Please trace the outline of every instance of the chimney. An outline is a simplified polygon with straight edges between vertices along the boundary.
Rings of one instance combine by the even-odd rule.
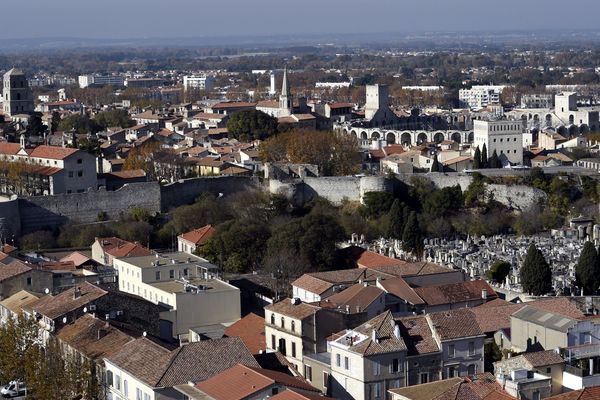
[[[379,343],[378,335],[376,330],[374,328],[372,331],[372,341],[376,343]]]
[[[487,289],[482,289],[481,294],[481,296],[483,300],[487,300],[487,294],[488,296]]]
[[[346,305],[345,309],[346,307],[346,313],[349,314],[350,312],[350,306],[348,305]]]
[[[73,293],[73,299],[77,299],[81,297],[81,291],[80,287],[76,287]]]
[[[395,324],[394,329],[394,335],[397,339],[401,339],[401,334],[400,329],[398,324]]]

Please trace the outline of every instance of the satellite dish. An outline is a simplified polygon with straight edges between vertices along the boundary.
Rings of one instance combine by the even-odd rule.
[[[147,336],[147,332],[145,330],[143,333],[143,337],[146,337]]]
[[[67,319],[67,317],[63,317],[62,321],[64,325],[65,323],[66,325]]]
[[[45,288],[44,292],[46,293],[44,294],[49,294],[49,292],[50,292],[48,288]]]
[[[84,313],[87,313],[88,310],[87,307],[84,307],[83,310]]]

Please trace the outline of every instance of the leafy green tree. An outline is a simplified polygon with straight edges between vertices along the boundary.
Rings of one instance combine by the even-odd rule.
[[[520,271],[521,283],[525,292],[537,296],[543,295],[552,290],[552,273],[550,268],[541,251],[532,243],[529,247],[523,264]]]
[[[363,203],[364,201],[366,215],[370,217],[376,217],[388,212],[390,209],[394,201],[394,198],[392,194],[387,192],[366,192],[363,197]]]
[[[503,260],[496,260],[491,266],[489,270],[486,273],[486,277],[491,280],[497,283],[503,283],[510,272],[511,264]]]
[[[91,133],[93,134],[101,130],[102,128],[86,115],[73,114],[66,117],[61,120],[59,126],[59,130],[64,131],[74,130],[80,134],[86,134]]]
[[[435,189],[421,200],[424,214],[434,216],[437,218],[453,214],[460,210],[463,207],[464,199],[462,191],[459,185],[454,185],[456,186],[447,187],[440,189]]]
[[[303,259],[307,260],[312,270],[328,270],[335,267],[337,243],[345,238],[345,234],[343,229],[337,220],[333,215],[321,213],[310,213],[304,217],[291,220],[274,228],[272,234],[267,243],[267,254],[271,256],[285,249],[291,254],[296,254]]]
[[[482,206],[486,204],[486,184],[488,181],[482,174],[478,173],[473,173],[472,177],[472,181],[467,189],[464,194],[464,202],[465,206],[470,207]]]
[[[265,224],[250,220],[231,220],[216,226],[215,233],[205,246],[203,246],[197,251],[202,255],[207,257],[210,261],[214,262],[223,267],[225,271],[235,273],[242,273],[258,270],[265,253],[266,243],[270,233]]]
[[[395,199],[390,210],[388,214],[389,223],[387,235],[389,238],[401,240],[403,234],[405,222],[405,210],[406,206],[402,203],[401,203],[399,199]]]
[[[576,275],[576,279],[578,286],[582,287],[585,294],[589,295],[594,294],[600,285],[600,266],[597,251],[594,246],[589,240],[584,245],[575,269]]]
[[[500,168],[501,166],[501,164],[495,148],[492,155],[492,156],[490,159],[489,164],[490,168]]]
[[[116,109],[114,110],[104,111],[99,113],[94,116],[93,120],[97,126],[98,126],[102,129],[105,129],[109,127],[114,127],[127,128],[133,126],[136,122],[130,118],[128,113],[126,110]]]
[[[488,157],[486,144],[484,143],[482,148],[481,155],[481,168],[488,168]]]
[[[229,119],[227,126],[230,136],[239,140],[244,141],[263,140],[278,133],[278,123],[277,119],[259,110],[245,110],[234,113]]]
[[[421,259],[424,246],[423,242],[424,238],[415,212],[411,212],[405,225],[402,238],[402,247],[404,251],[410,252],[414,255],[419,259]]]
[[[42,230],[27,234],[21,237],[20,243],[20,247],[25,250],[31,250],[48,249],[56,247],[56,241],[52,232],[46,230]]]
[[[89,138],[83,138],[77,141],[76,146],[79,149],[85,151],[89,153],[97,156],[101,154],[100,144],[97,138],[96,137],[93,137]]]
[[[473,169],[478,169],[482,168],[481,159],[481,152],[479,146],[477,146],[477,147],[475,150],[473,160]]]

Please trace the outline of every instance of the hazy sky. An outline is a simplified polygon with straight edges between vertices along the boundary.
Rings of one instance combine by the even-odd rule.
[[[600,0],[506,0],[500,1],[476,0],[217,0],[1,0],[0,11],[2,17],[2,38],[57,37],[111,38],[178,37],[256,35],[264,35],[284,33],[409,32],[460,30],[484,30],[597,29],[600,12]]]

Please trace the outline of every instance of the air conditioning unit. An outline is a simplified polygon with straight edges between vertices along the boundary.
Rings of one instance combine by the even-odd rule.
[[[89,311],[95,311],[96,309],[96,305],[89,305]]]

